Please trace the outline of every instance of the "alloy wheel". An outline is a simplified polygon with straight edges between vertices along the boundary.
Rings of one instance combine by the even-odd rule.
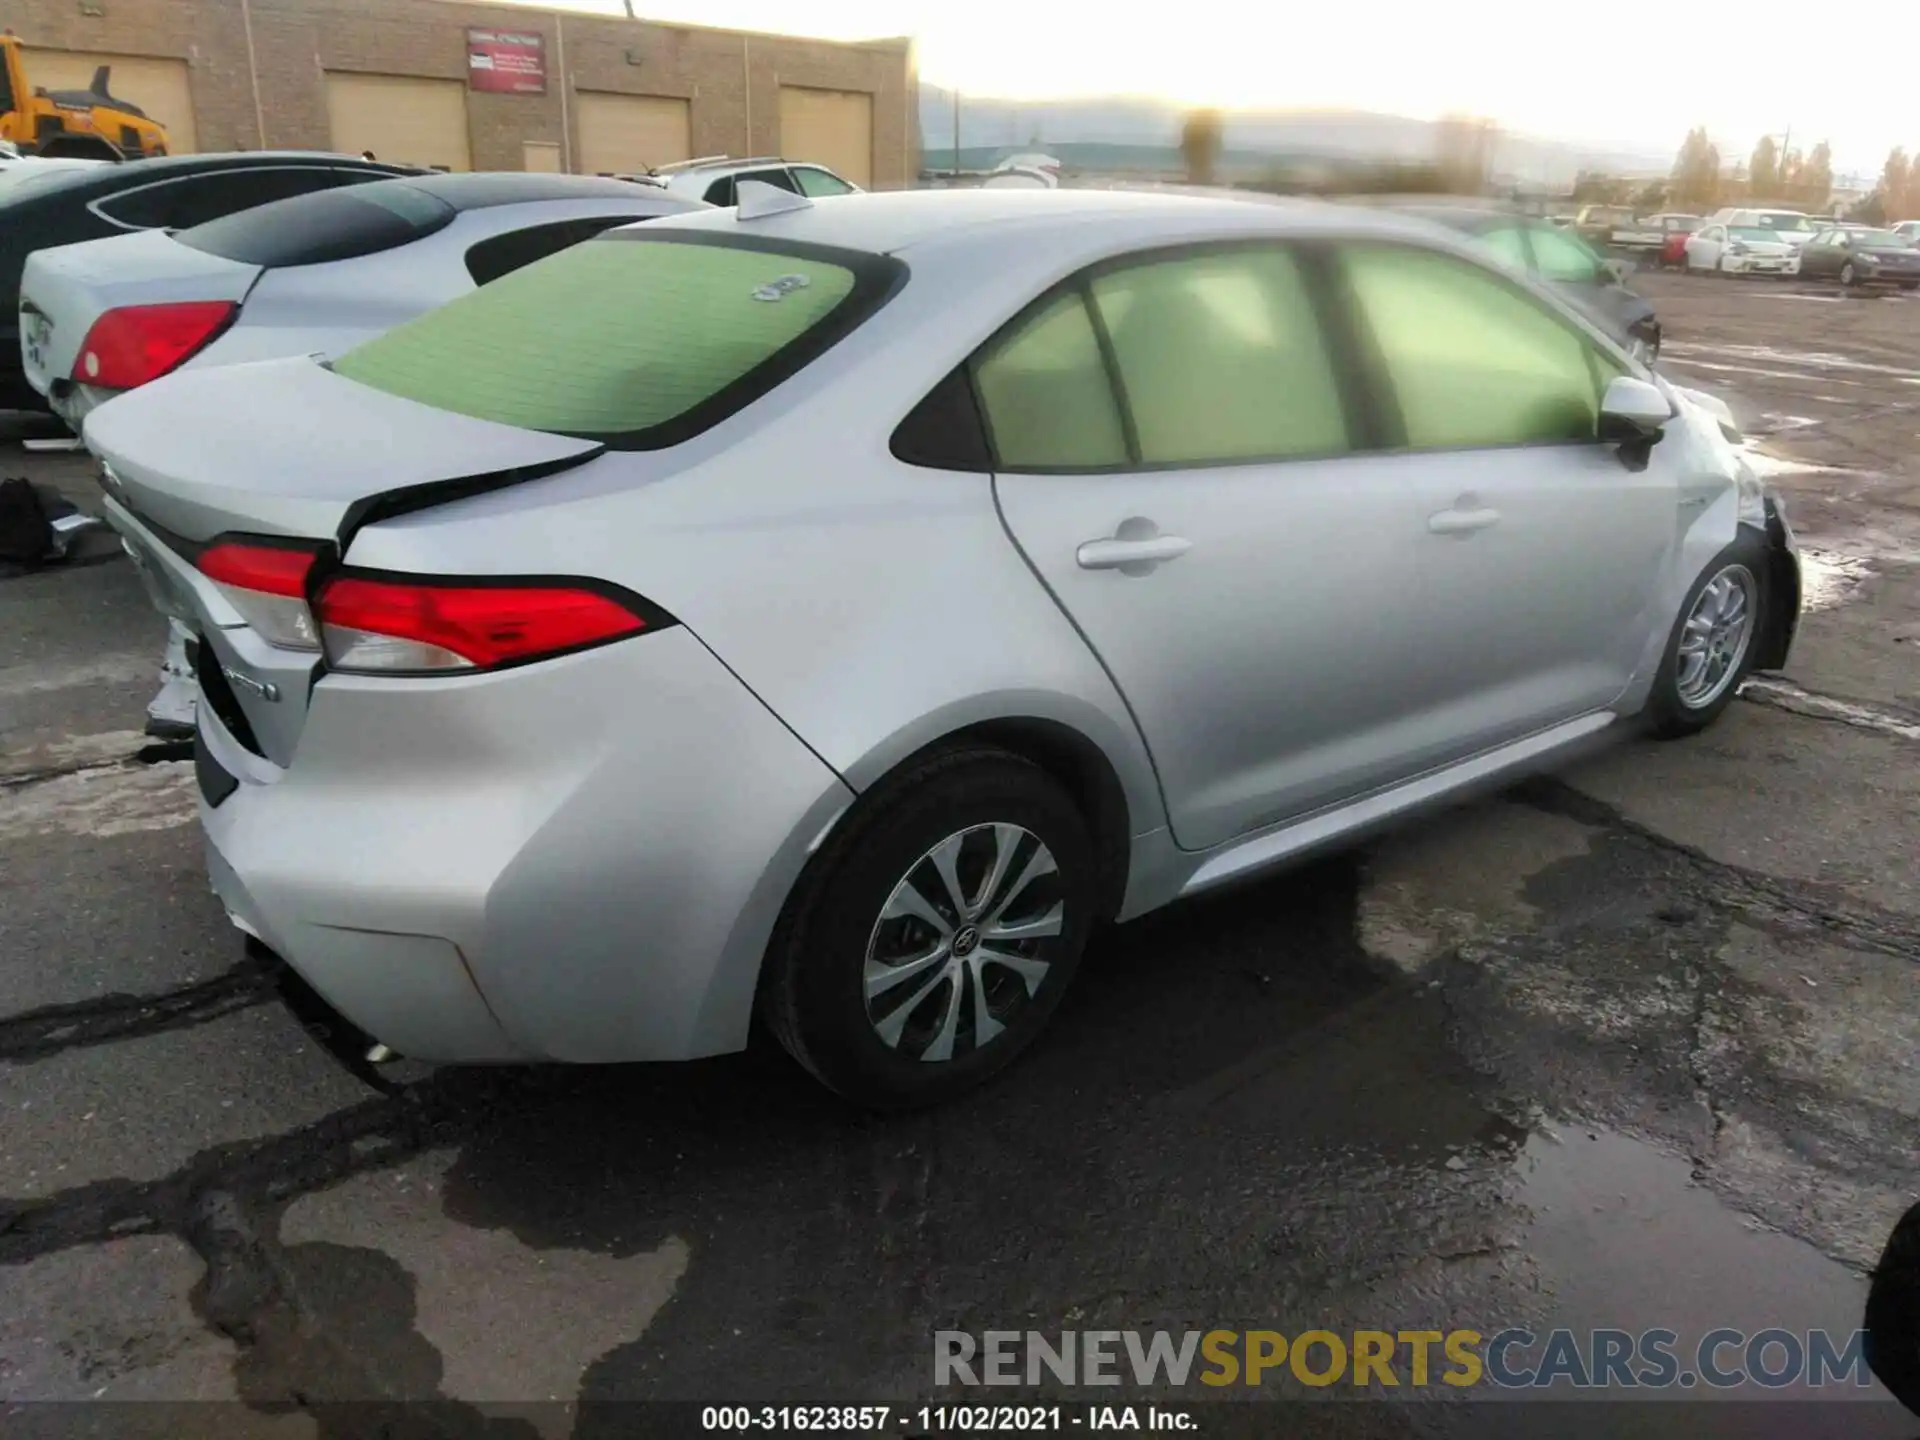
[[[1041,990],[1067,927],[1056,857],[1038,836],[1016,823],[974,825],[949,835],[914,862],[893,889],[870,933],[863,975],[866,1015],[881,1043],[901,1055],[927,1062],[953,1061],[988,1046],[1005,1033]]]
[[[1680,704],[1691,710],[1703,710],[1718,700],[1738,674],[1752,640],[1754,619],[1758,609],[1758,586],[1753,574],[1745,565],[1733,564],[1720,569],[1700,591],[1682,628],[1674,680]]]

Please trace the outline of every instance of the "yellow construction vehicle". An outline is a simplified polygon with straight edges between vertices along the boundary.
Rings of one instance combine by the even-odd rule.
[[[23,154],[116,160],[145,158],[169,153],[166,129],[130,102],[113,97],[109,91],[110,66],[99,66],[88,91],[50,91],[33,86],[28,74],[27,53],[18,37],[8,30],[0,39],[0,140],[9,141]]]

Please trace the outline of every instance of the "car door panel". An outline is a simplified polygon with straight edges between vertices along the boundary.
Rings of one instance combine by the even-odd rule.
[[[1678,534],[1675,477],[1657,460],[1636,471],[1596,438],[1600,396],[1608,379],[1626,369],[1580,328],[1493,271],[1453,257],[1386,246],[1354,246],[1342,253],[1352,301],[1403,433],[1404,452],[1381,464],[1416,493],[1423,531],[1416,577],[1420,607],[1406,621],[1418,639],[1405,693],[1434,743],[1421,754],[1428,763],[1463,757],[1612,703],[1631,681]]]
[[[1177,845],[1198,850],[1388,783],[1402,775],[1398,678],[1411,659],[1396,586],[1411,582],[1416,533],[1414,495],[1405,481],[1348,452],[1351,421],[1290,253],[1271,245],[1266,251],[1168,260],[1103,275],[1054,299],[975,369],[996,452],[995,492],[1011,538],[1116,681],[1154,759]],[[1110,361],[1126,400],[1114,400],[1105,362]],[[1077,464],[1096,473],[1057,473]]]

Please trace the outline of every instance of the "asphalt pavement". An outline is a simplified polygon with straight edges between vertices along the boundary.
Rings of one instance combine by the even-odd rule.
[[[1667,372],[1735,404],[1807,545],[1814,593],[1790,670],[1753,686],[1711,733],[1680,744],[1635,742],[1352,852],[1100,936],[1050,1035],[1000,1083],[937,1112],[889,1120],[851,1114],[770,1049],[687,1066],[414,1073],[394,1094],[371,1092],[328,1059],[281,1004],[205,886],[187,756],[140,734],[165,635],[126,560],[112,557],[0,580],[0,1394],[16,1434],[111,1415],[113,1430],[184,1423],[158,1402],[211,1403],[227,1434],[622,1434],[622,1401],[888,1403],[981,1400],[934,1386],[934,1331],[1475,1329],[1855,1330],[1874,1261],[1920,1178],[1920,299],[1854,300],[1794,285],[1641,277],[1668,327]],[[1913,1436],[1920,1426],[1872,1386],[1814,1393],[1799,1383],[1681,1408],[1555,1403],[1550,1434]],[[1287,1434],[1544,1434],[1539,1407],[1467,1407],[1463,1394],[1381,1406],[1319,1400],[1290,1415]],[[31,453],[0,439],[0,468],[90,496],[85,457]]]

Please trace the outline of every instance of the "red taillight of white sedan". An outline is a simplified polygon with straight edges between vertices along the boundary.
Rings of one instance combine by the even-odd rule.
[[[116,308],[101,315],[90,328],[75,359],[72,379],[83,384],[118,390],[136,389],[176,369],[221,335],[238,313],[239,306],[231,301],[194,301]]]
[[[616,593],[614,588],[580,581],[429,577],[338,571],[314,579],[320,548],[296,542],[249,539],[217,541],[201,554],[197,567],[214,581],[255,632],[279,649],[323,651],[332,670],[357,673],[414,674],[489,670],[549,658],[670,625],[673,620],[638,598]]]

